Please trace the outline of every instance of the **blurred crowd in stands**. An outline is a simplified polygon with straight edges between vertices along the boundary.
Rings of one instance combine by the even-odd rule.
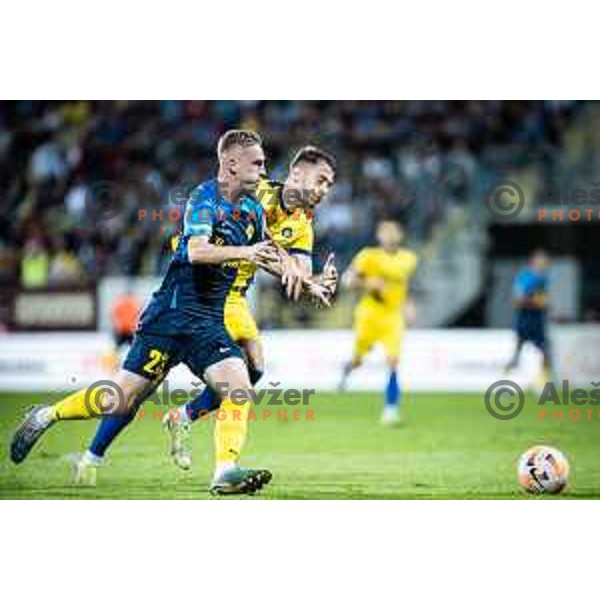
[[[289,158],[297,148],[308,143],[318,143],[335,154],[340,164],[336,189],[317,212],[318,248],[336,251],[342,262],[361,246],[370,242],[375,222],[382,217],[400,219],[413,241],[424,241],[451,206],[472,203],[485,179],[496,177],[512,167],[536,163],[543,169],[552,169],[560,150],[564,133],[582,104],[568,101],[313,101],[56,101],[0,102],[0,282],[35,287],[90,282],[105,274],[157,275],[169,259],[169,240],[178,225],[167,218],[167,210],[175,204],[173,196],[216,174],[215,143],[227,128],[240,127],[258,129],[265,139],[270,173],[273,178],[284,178]],[[112,219],[101,219],[86,205],[86,193],[99,181],[112,181],[124,206]],[[138,208],[157,208],[157,196],[164,211],[164,220],[138,219]]]

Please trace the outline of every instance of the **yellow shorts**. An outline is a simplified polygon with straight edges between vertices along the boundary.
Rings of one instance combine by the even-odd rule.
[[[226,328],[228,332],[234,341],[247,340],[255,340],[259,338],[259,331],[255,320],[249,308],[246,298],[237,294],[236,296],[229,296],[226,301],[224,311],[224,317]]]
[[[398,359],[405,330],[404,320],[402,314],[396,310],[392,312],[379,308],[367,307],[359,305],[355,310],[354,319],[355,342],[354,347],[354,359],[361,359],[377,344],[381,344],[388,359]]]

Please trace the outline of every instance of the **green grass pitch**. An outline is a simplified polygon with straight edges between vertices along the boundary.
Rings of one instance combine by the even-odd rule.
[[[524,412],[512,421],[496,421],[486,412],[481,394],[408,394],[404,403],[405,423],[395,428],[380,426],[381,394],[324,394],[311,398],[310,409],[314,411],[314,421],[261,420],[263,407],[257,409],[258,422],[252,422],[242,464],[270,468],[275,475],[271,485],[253,498],[280,499],[441,499],[527,498],[516,485],[516,462],[519,454],[530,446],[540,443],[556,446],[566,454],[571,464],[570,486],[562,498],[600,498],[600,422],[595,411],[594,420],[568,421],[566,407],[563,421],[539,420],[534,397],[528,397]],[[23,464],[15,466],[8,459],[8,446],[12,432],[27,404],[43,401],[43,395],[1,394],[0,399],[0,499],[57,498],[207,499],[211,497],[206,490],[212,467],[212,422],[196,423],[193,430],[194,466],[188,473],[177,470],[166,453],[166,439],[159,422],[149,416],[132,424],[112,447],[107,465],[99,471],[97,488],[73,488],[69,484],[71,466],[69,456],[84,449],[96,426],[96,421],[59,423],[46,434]],[[151,415],[154,404],[145,405]]]

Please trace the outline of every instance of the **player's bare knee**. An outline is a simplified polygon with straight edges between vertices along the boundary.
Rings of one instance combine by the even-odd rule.
[[[152,385],[149,380],[135,373],[122,369],[116,375],[110,390],[106,390],[108,395],[103,401],[102,414],[119,415],[128,414],[132,409],[137,399],[147,391],[148,387]]]

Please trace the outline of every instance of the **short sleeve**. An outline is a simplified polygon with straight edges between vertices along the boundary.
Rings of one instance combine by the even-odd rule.
[[[214,211],[214,203],[207,199],[203,199],[197,196],[192,196],[186,206],[183,223],[184,227],[184,235],[189,236],[206,236],[210,237],[212,234],[215,216]]]
[[[368,249],[363,249],[356,255],[351,264],[352,267],[359,273],[363,275],[370,275],[368,273],[371,263],[371,254]]]
[[[513,288],[513,293],[516,298],[522,298],[532,294],[534,290],[533,290],[531,285],[532,281],[530,277],[528,277],[526,273],[520,273],[515,280]]]

